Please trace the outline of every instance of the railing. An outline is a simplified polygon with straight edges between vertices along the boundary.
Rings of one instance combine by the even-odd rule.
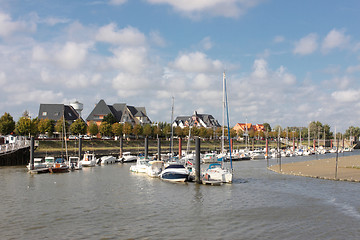
[[[0,145],[0,154],[4,154],[15,151],[20,149],[29,147],[30,145],[30,140],[24,139],[20,140],[17,140],[13,143],[9,143]]]

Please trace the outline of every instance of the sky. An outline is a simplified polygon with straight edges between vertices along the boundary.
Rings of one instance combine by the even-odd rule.
[[[330,125],[332,131],[343,132],[350,126],[360,126],[360,0],[305,0],[299,1],[277,0],[66,0],[0,0],[0,115],[9,112],[16,122],[26,110],[32,117],[37,117],[40,103],[58,103],[69,104],[76,100],[84,104],[83,119],[88,116],[96,104],[103,98],[108,105],[120,103],[146,108],[147,114],[153,122],[171,122],[172,97],[174,97],[174,117],[192,115],[194,111],[204,114],[212,114],[221,124],[222,120],[222,76],[226,72],[230,125],[247,122],[255,124],[268,123],[273,127],[304,127],[314,120]]]

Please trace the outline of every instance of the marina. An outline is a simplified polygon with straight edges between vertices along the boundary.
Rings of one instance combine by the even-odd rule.
[[[28,174],[26,166],[0,167],[0,179],[4,184],[0,185],[2,203],[0,207],[1,216],[0,227],[2,239],[37,239],[41,238],[64,239],[186,239],[190,238],[207,239],[357,239],[360,232],[360,204],[358,200],[359,190],[358,183],[326,180],[279,174],[268,170],[266,160],[258,161],[237,161],[233,163],[234,170],[233,183],[217,186],[192,183],[173,183],[131,172],[130,168],[134,163],[98,166],[64,174]],[[321,158],[331,158],[336,155],[330,153],[325,155],[284,158],[283,163],[306,161]],[[356,150],[345,154],[357,156],[360,152]],[[277,165],[277,159],[270,159],[270,165]]]

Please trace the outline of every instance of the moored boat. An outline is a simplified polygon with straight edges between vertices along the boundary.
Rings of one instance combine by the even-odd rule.
[[[190,174],[189,170],[184,167],[184,165],[180,164],[169,164],[159,175],[160,179],[173,182],[183,182],[188,181],[189,176]]]
[[[203,179],[206,181],[219,181],[225,183],[232,183],[233,174],[231,170],[226,168],[223,168],[221,164],[219,163],[214,163],[209,165],[208,169],[204,171],[203,175]]]
[[[84,159],[80,161],[80,162],[83,167],[94,167],[96,164],[96,158],[94,153],[90,153],[88,152],[84,154],[83,158]]]

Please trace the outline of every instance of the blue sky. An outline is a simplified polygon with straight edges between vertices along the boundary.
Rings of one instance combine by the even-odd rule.
[[[332,130],[344,131],[350,126],[359,126],[360,110],[360,4],[358,0],[337,1],[333,0],[301,1],[271,0],[85,0],[72,1],[68,0],[0,0],[0,115],[7,111],[17,120],[26,109],[33,117],[37,116],[40,103],[69,103],[77,100],[84,103],[83,117],[86,118],[98,101],[103,98],[107,104],[122,103],[137,106],[145,106],[151,121],[171,121],[171,98],[175,97],[175,116],[190,115],[194,112],[211,114],[221,122],[222,74],[226,70],[231,125],[241,122],[261,123],[268,122],[273,126],[307,126],[310,121],[318,121],[331,126]]]

